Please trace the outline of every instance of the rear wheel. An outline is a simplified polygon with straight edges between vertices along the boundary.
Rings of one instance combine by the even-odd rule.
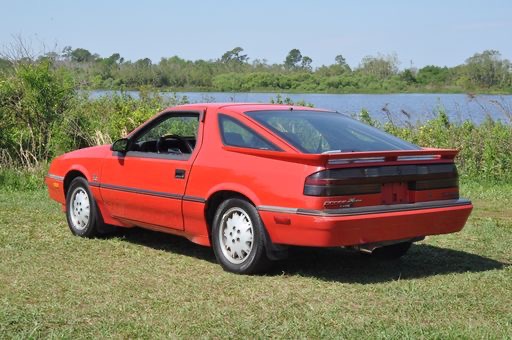
[[[71,183],[67,192],[66,199],[66,213],[68,225],[72,233],[75,235],[83,237],[93,237],[99,234],[99,231],[103,225],[101,217],[99,214],[94,198],[89,189],[87,181],[81,177],[76,177]]]
[[[265,233],[263,224],[255,207],[246,200],[237,198],[231,198],[221,203],[216,212],[213,223],[212,230],[212,243],[214,252],[218,261],[226,271],[243,274],[253,274],[267,269],[271,261],[267,258],[265,246]]]
[[[413,242],[403,242],[385,246],[374,249],[371,254],[372,257],[380,259],[389,260],[397,259],[403,256],[407,253],[411,246]]]

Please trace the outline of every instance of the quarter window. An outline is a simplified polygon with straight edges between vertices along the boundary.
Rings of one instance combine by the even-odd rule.
[[[222,140],[225,145],[256,149],[280,151],[279,148],[251,129],[235,119],[225,115],[219,115],[219,123]]]

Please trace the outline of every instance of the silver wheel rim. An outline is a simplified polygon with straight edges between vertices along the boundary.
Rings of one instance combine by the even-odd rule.
[[[73,228],[78,231],[82,231],[88,227],[90,216],[90,202],[89,197],[87,193],[84,188],[78,187],[72,192],[70,202],[70,217],[72,224]]]
[[[252,222],[248,214],[243,209],[236,207],[231,208],[223,214],[221,221],[218,235],[222,252],[225,258],[234,264],[240,264],[244,262],[251,253],[253,246],[253,227]]]

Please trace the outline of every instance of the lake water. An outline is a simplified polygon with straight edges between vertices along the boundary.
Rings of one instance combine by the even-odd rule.
[[[458,122],[470,120],[481,124],[488,116],[495,120],[500,120],[508,124],[512,124],[512,95],[482,95],[472,96],[465,94],[295,94],[280,94],[283,98],[288,97],[295,102],[302,100],[319,108],[329,109],[350,115],[357,115],[364,107],[374,119],[384,122],[391,118],[395,124],[423,122],[434,117],[439,107],[443,107],[451,121]],[[266,103],[277,97],[278,93],[237,93],[215,92],[176,92],[177,97],[186,96],[191,103],[200,102],[249,102]],[[90,93],[93,98],[114,93],[113,91],[94,91]],[[131,96],[138,97],[138,91],[127,91]],[[161,92],[162,96],[173,96],[175,93]]]

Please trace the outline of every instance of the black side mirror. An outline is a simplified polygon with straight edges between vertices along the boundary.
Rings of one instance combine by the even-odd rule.
[[[127,138],[123,138],[117,140],[112,144],[110,149],[113,151],[122,153],[126,153],[128,150],[128,140]]]

